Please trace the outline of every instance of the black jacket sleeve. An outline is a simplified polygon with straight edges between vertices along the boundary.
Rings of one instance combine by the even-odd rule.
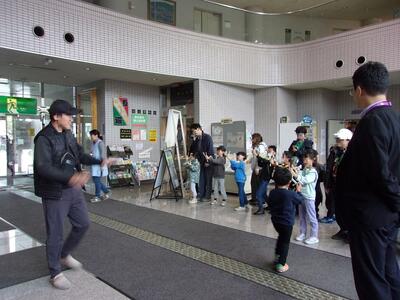
[[[73,170],[63,169],[52,165],[52,148],[49,141],[47,137],[43,136],[39,136],[35,144],[34,159],[36,170],[40,176],[51,181],[56,181],[63,184],[67,184],[69,180],[75,172]]]
[[[83,148],[80,144],[77,143],[76,145],[78,150],[79,159],[80,163],[84,164],[85,165],[94,165],[101,164],[102,160],[97,159],[92,156],[88,154],[84,153]]]
[[[327,188],[329,189],[333,187],[333,170],[335,158],[336,157],[335,150],[332,148],[329,154],[326,164],[325,174],[324,183],[325,188]]]

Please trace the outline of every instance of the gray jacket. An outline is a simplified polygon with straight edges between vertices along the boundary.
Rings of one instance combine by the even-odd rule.
[[[213,168],[213,177],[216,178],[224,178],[225,176],[225,168],[226,158],[224,157],[219,157],[213,158],[211,157],[209,161],[212,164]]]

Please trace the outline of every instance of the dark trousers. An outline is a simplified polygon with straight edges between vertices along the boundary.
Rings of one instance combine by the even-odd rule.
[[[318,220],[319,218],[319,207],[323,201],[323,196],[320,184],[317,184],[316,191],[315,206],[316,212],[316,216]]]
[[[258,175],[256,175],[255,171],[253,171],[251,177],[251,199],[252,201],[256,201],[257,199],[257,191],[260,184],[260,176]]]
[[[371,299],[381,300],[400,299],[400,273],[398,264],[396,258],[396,242],[398,230],[397,224],[391,224],[375,230],[358,231],[354,230],[349,230],[350,242],[350,246],[352,261],[353,271],[357,292],[360,300]]]
[[[42,205],[43,205],[47,236],[46,245],[46,254],[51,277],[55,276],[61,272],[60,258],[66,257],[77,246],[87,230],[90,224],[86,203],[81,189],[69,188],[63,190],[61,199],[57,200],[52,200],[44,198],[42,200]],[[72,226],[72,230],[63,244],[63,225],[66,217],[68,217]]]
[[[327,192],[326,203],[327,213],[327,217],[332,218],[335,214],[335,192],[332,188],[331,191],[330,189],[328,194]]]
[[[275,229],[278,233],[278,237],[275,250],[275,253],[277,260],[276,262],[280,264],[285,265],[287,259],[289,248],[291,236],[292,234],[293,226],[285,225],[283,224],[273,223],[273,225]]]
[[[245,183],[243,182],[236,182],[238,187],[238,191],[240,207],[243,207],[248,204],[247,197],[244,190]]]
[[[207,167],[202,166],[200,169],[199,188],[199,198],[201,199],[205,198],[206,199],[211,199],[212,187],[212,181],[213,169],[211,166]]]
[[[257,201],[259,210],[262,210],[263,208],[264,203],[266,203],[267,196],[267,192],[269,181],[265,180],[260,180],[260,181],[256,194]]]

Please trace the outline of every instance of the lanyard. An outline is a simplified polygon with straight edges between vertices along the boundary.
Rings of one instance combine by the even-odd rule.
[[[370,111],[376,108],[381,107],[391,107],[392,105],[393,104],[389,101],[385,100],[381,100],[373,104],[368,107],[363,111],[362,112],[360,116],[361,118],[367,114]]]

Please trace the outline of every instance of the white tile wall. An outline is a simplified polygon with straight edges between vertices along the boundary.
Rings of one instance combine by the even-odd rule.
[[[146,160],[158,162],[160,155],[160,142],[159,138],[160,128],[160,111],[159,88],[157,87],[110,80],[105,81],[104,105],[105,119],[104,118],[105,128],[105,141],[107,145],[127,145],[131,147],[133,151],[133,160],[137,161],[144,160],[139,158],[139,154],[140,152],[151,148],[151,158]],[[157,142],[141,141],[120,140],[120,128],[132,128],[129,126],[113,126],[113,109],[112,102],[114,98],[119,96],[127,98],[129,103],[129,116],[131,119],[131,110],[134,109],[157,111],[157,115],[149,115],[148,120],[147,129],[156,129],[158,134]],[[143,144],[143,150],[136,150],[136,144]]]
[[[199,80],[197,85],[195,83],[195,90],[198,84],[198,94],[200,106],[199,109],[199,121],[206,133],[207,132],[211,132],[211,123],[218,122],[225,118],[230,118],[234,121],[246,121],[246,130],[252,133],[254,130],[254,90],[203,80]]]
[[[259,133],[263,136],[263,140],[268,144],[276,144],[278,139],[278,131],[277,122],[279,122],[278,117],[278,87],[271,87],[273,88],[260,89],[255,91],[255,105],[254,114],[255,132]]]
[[[275,46],[257,45],[204,35],[131,17],[75,0],[0,0],[2,11],[0,15],[0,47],[50,56],[121,68],[193,78],[246,84],[271,85],[291,84],[326,80],[351,76],[356,67],[354,60],[360,55],[364,55],[370,60],[383,61],[391,71],[400,70],[400,58],[398,54],[400,43],[400,19],[301,44]],[[31,32],[34,25],[42,25],[46,33],[43,38],[35,38]],[[63,35],[66,31],[75,34],[75,42],[69,45],[63,41]],[[334,64],[337,59],[343,59],[346,65],[340,70],[335,69]]]

